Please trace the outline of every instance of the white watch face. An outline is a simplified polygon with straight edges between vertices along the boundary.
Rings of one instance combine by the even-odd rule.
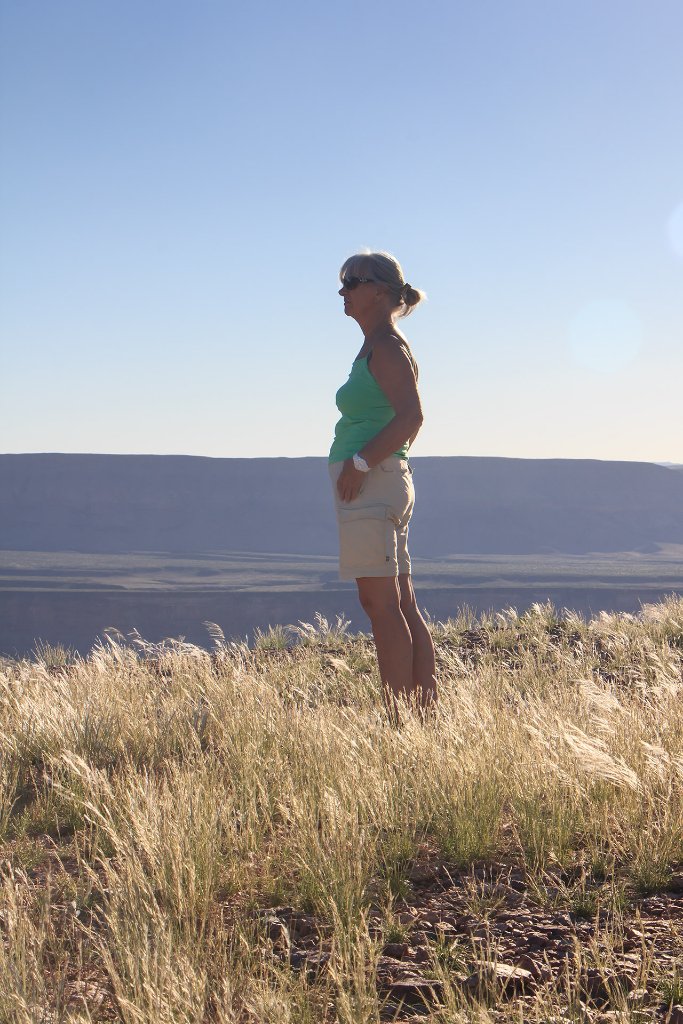
[[[355,468],[363,472],[369,472],[369,467],[363,457],[358,454],[353,455],[353,460]]]

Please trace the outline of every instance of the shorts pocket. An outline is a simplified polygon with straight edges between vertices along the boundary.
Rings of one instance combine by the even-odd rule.
[[[386,575],[387,569],[396,565],[396,531],[390,508],[382,505],[359,508],[338,508],[340,547],[340,566],[354,571],[355,575],[363,575],[363,570],[368,570],[367,574]]]
[[[377,466],[385,473],[412,473],[412,470],[407,459],[399,458],[394,456],[380,462]]]

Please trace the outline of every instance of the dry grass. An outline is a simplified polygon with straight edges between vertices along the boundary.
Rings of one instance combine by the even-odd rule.
[[[461,888],[471,912],[486,922],[502,903],[481,865],[503,863],[523,873],[525,891],[537,904],[601,922],[591,945],[578,950],[567,971],[523,1000],[505,999],[492,983],[464,993],[459,970],[471,952],[433,940],[428,972],[442,987],[429,1018],[438,1022],[575,1018],[586,1010],[578,995],[585,970],[608,971],[611,944],[641,896],[663,890],[683,859],[683,600],[674,597],[635,616],[604,614],[590,622],[545,606],[474,620],[467,614],[433,627],[441,684],[437,714],[426,726],[407,712],[401,729],[392,728],[383,711],[371,642],[324,623],[260,634],[253,649],[225,642],[214,628],[212,653],[171,640],[159,646],[111,637],[86,658],[44,646],[29,660],[0,664],[0,1022],[122,1021],[128,1024],[204,1022],[376,1022],[388,1015],[376,976],[383,945],[409,935],[398,909],[415,894],[410,871],[424,857],[470,880]],[[289,943],[262,911],[279,903],[314,916],[320,949],[330,957],[318,975],[297,969]],[[673,1004],[681,987],[680,974],[662,972],[654,952],[643,947],[640,982]],[[610,1005],[625,1018],[648,1018],[614,991]]]

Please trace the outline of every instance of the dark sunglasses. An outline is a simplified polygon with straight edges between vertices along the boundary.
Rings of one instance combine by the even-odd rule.
[[[342,277],[341,280],[342,287],[344,287],[349,291],[354,289],[359,285],[365,283],[371,283],[372,279],[365,277],[357,277],[353,276],[351,277]]]

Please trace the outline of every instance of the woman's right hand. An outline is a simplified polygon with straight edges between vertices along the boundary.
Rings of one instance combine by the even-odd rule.
[[[356,469],[352,459],[345,459],[342,470],[337,480],[337,490],[341,501],[347,503],[356,499],[361,491],[366,474]]]

